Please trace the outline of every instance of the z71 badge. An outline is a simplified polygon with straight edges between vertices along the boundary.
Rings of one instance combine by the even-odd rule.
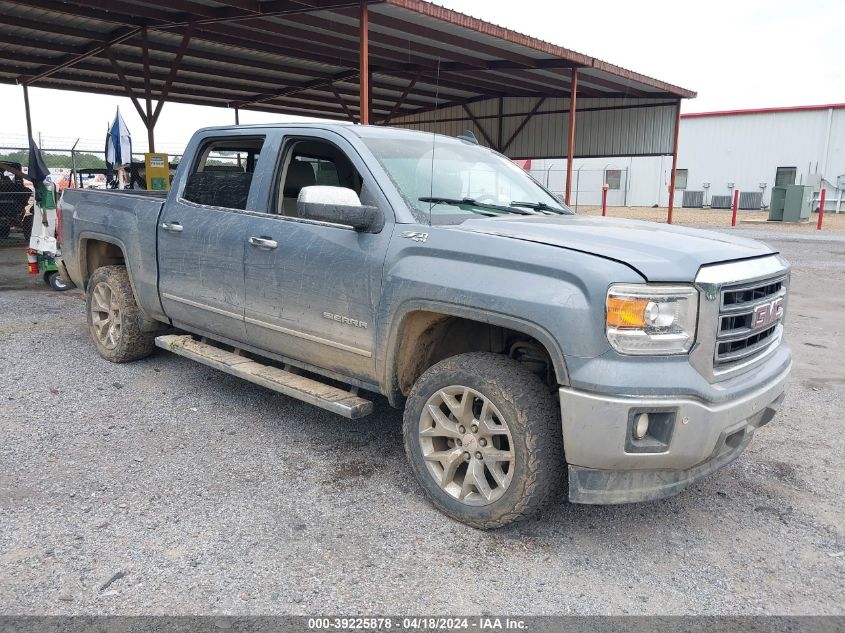
[[[369,323],[351,318],[346,316],[335,314],[326,311],[322,313],[323,318],[362,329],[367,329]]]

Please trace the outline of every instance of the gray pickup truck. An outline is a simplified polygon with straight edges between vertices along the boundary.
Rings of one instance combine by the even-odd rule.
[[[392,128],[327,124],[206,128],[193,136],[167,194],[66,189],[60,206],[64,274],[87,292],[87,321],[96,350],[108,361],[124,362],[146,357],[157,346],[353,419],[371,413],[373,393],[404,409],[404,444],[412,472],[435,506],[450,516],[480,529],[501,526],[535,511],[566,481],[571,502],[609,505],[668,497],[740,456],[757,428],[771,421],[783,397],[792,357],[782,334],[790,271],[788,263],[766,245],[735,237],[652,223],[578,216],[504,156],[478,145],[470,136],[455,138]]]

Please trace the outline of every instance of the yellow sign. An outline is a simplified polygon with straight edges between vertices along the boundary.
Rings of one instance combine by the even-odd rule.
[[[169,190],[170,184],[170,177],[169,158],[167,154],[161,153],[147,153],[145,156],[145,162],[146,182],[147,190],[154,190],[165,191]]]

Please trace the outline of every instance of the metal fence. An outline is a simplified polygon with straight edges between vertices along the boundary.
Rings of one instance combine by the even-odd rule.
[[[91,149],[89,141],[87,149],[83,143],[82,149],[75,147],[71,149],[46,147],[41,149],[42,156],[51,173],[51,179],[60,191],[69,186],[80,188],[109,188],[109,182],[104,149]],[[0,167],[0,247],[28,245],[31,226],[32,187],[31,183]],[[0,163],[9,163],[21,166],[25,173],[28,168],[28,148],[17,145],[0,146]],[[144,153],[132,153],[132,162],[135,168],[131,170],[133,188],[145,188],[141,166],[144,162]],[[175,169],[182,155],[175,154],[170,157],[171,168]]]
[[[608,184],[607,205],[612,206],[627,206],[629,188],[628,169],[596,169],[578,168],[573,170],[573,178],[571,198],[572,207],[577,210],[579,206],[600,206],[602,202],[602,192],[604,184]],[[533,177],[553,193],[561,197],[565,195],[567,170],[558,166],[551,166],[547,168],[532,168],[528,171]]]

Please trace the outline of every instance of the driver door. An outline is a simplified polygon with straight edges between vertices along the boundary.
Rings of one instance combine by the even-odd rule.
[[[330,132],[311,130],[284,139],[280,160],[275,173],[277,185],[268,202],[267,213],[254,220],[255,233],[250,236],[245,257],[245,319],[248,341],[252,346],[270,351],[290,359],[365,381],[375,382],[375,319],[382,286],[382,270],[393,222],[393,213],[362,161],[343,138]],[[380,206],[386,215],[385,227],[378,234],[360,233],[348,228],[297,216],[296,200],[302,188],[311,185],[342,186],[356,190],[363,204]]]

